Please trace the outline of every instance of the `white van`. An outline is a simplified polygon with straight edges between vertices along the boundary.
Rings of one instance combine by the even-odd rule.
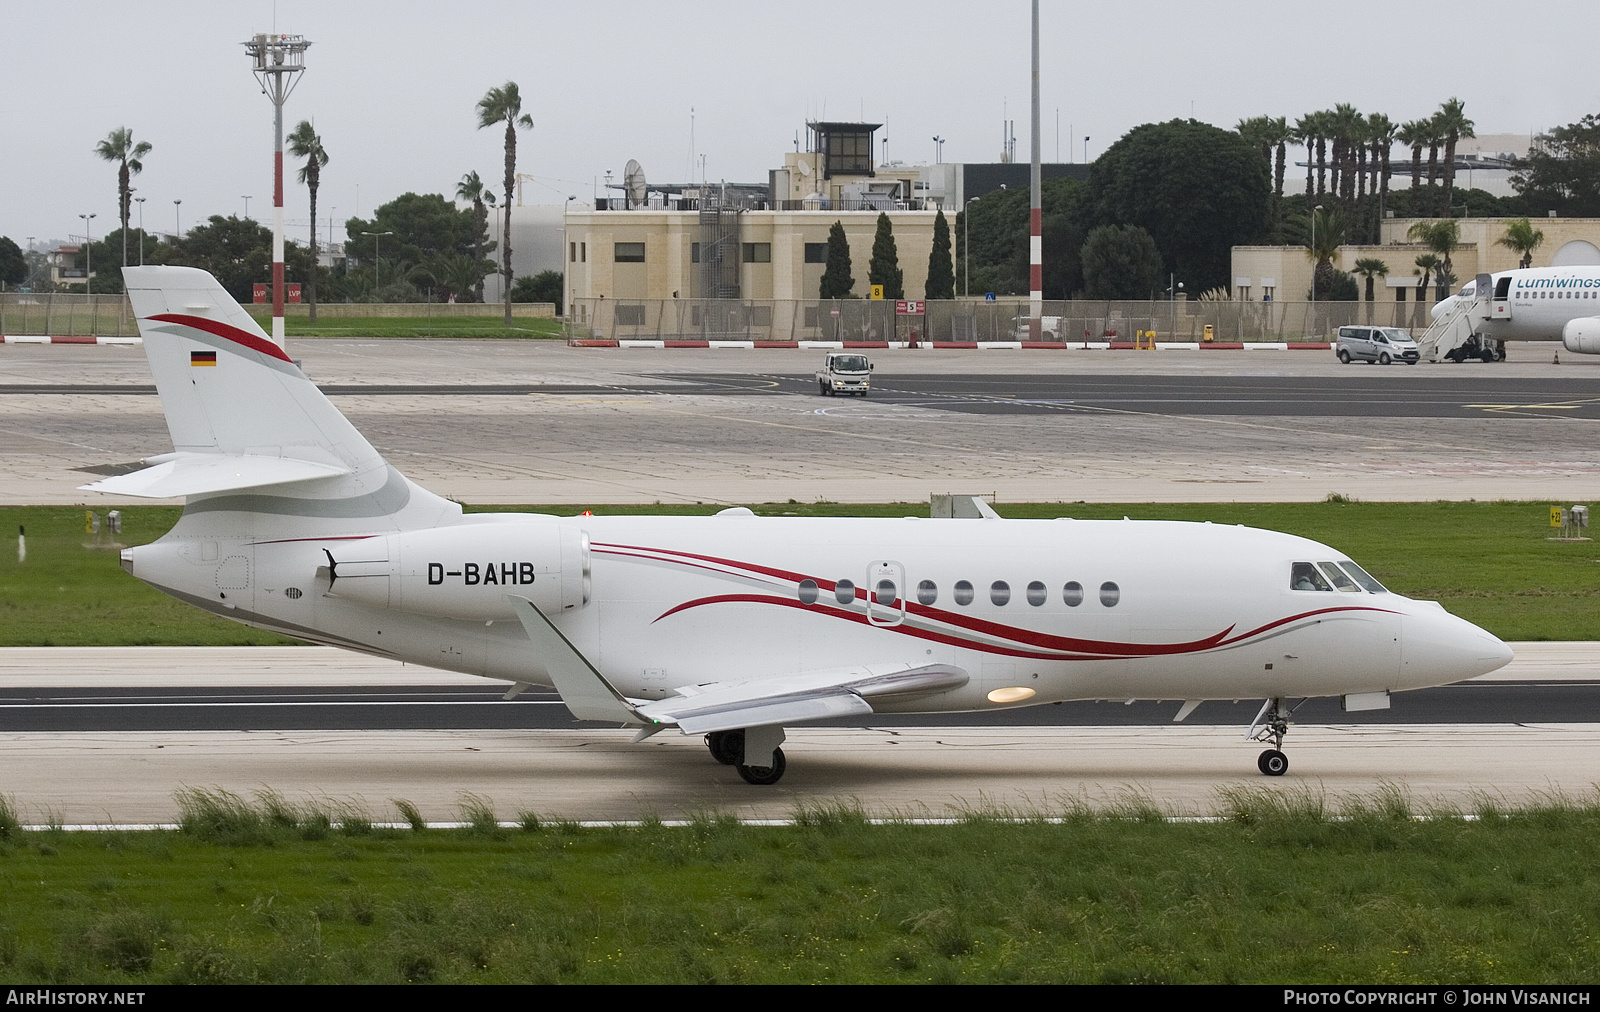
[[[1420,349],[1406,330],[1390,327],[1347,326],[1339,328],[1335,354],[1342,363],[1348,364],[1356,360],[1386,365],[1396,361],[1415,366],[1420,359]]]

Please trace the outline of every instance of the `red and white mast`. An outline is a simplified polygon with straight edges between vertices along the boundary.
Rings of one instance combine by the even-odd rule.
[[[300,35],[258,34],[244,44],[253,62],[253,71],[265,94],[274,105],[275,145],[274,152],[274,192],[272,295],[272,340],[282,348],[285,343],[284,310],[285,301],[283,147],[283,107],[304,69],[304,53],[311,43]]]
[[[1037,0],[1032,1],[1032,73],[1031,86],[1032,96],[1031,123],[1032,127],[1030,181],[1030,296],[1029,341],[1040,341],[1042,334],[1042,213],[1041,188],[1039,4]]]

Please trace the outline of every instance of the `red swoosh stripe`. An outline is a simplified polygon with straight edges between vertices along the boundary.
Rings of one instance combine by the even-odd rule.
[[[276,344],[236,327],[217,321],[191,315],[167,313],[154,315],[147,318],[155,321],[173,323],[209,333],[281,361],[293,364],[291,359]]]

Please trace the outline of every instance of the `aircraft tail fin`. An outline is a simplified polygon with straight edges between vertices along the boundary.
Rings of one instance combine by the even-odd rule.
[[[188,509],[223,510],[309,517],[396,518],[395,526],[432,526],[442,513],[459,513],[459,507],[414,486],[389,464],[209,273],[185,266],[125,267],[123,275],[176,452],[146,459],[149,469],[84,486],[95,491],[162,497],[188,496]],[[400,522],[396,515],[408,507],[422,507],[422,514]]]

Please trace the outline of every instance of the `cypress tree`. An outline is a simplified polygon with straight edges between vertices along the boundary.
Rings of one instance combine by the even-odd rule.
[[[869,267],[869,285],[883,285],[884,300],[904,300],[903,274],[898,264],[897,250],[890,221],[885,212],[880,212]]]
[[[951,236],[946,218],[941,209],[935,219],[932,249],[930,253],[924,297],[929,300],[954,298],[954,276],[951,252]]]
[[[840,221],[836,221],[830,228],[826,266],[821,279],[819,297],[823,299],[836,299],[849,298],[854,283],[851,271],[851,260],[848,242]]]

